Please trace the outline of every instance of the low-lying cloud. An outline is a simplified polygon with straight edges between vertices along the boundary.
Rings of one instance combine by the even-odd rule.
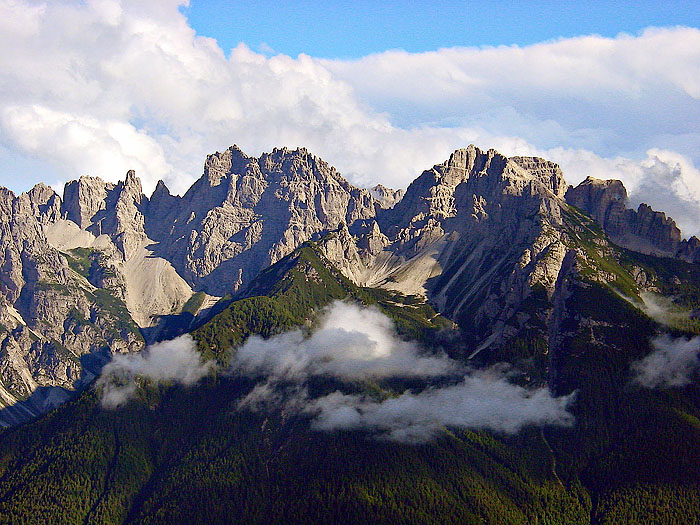
[[[308,337],[300,329],[265,339],[253,335],[235,354],[233,365],[235,370],[250,375],[263,375],[280,380],[302,381],[311,376],[325,375],[350,380],[358,380],[396,376],[409,377],[433,377],[453,373],[459,370],[458,364],[443,354],[423,355],[416,343],[401,340],[394,331],[392,321],[375,308],[363,308],[344,302],[336,302],[322,315],[321,326]]]
[[[105,366],[100,377],[97,382],[97,387],[101,389],[102,405],[106,408],[116,408],[123,404],[135,395],[137,387],[137,378],[144,378],[155,382],[168,381],[188,385],[193,385],[206,376],[214,365],[213,362],[204,362],[196,348],[196,344],[190,335],[184,335],[172,340],[160,342],[149,346],[146,350],[137,354],[123,354],[115,355],[112,361]]]
[[[506,369],[498,367],[479,371],[470,371],[444,354],[427,355],[416,343],[403,341],[396,335],[392,321],[375,308],[364,308],[337,301],[323,315],[319,328],[308,337],[301,331],[294,331],[267,339],[253,337],[236,352],[232,370],[261,380],[239,403],[239,408],[257,411],[280,408],[312,416],[312,428],[323,431],[361,429],[374,432],[381,438],[407,442],[424,442],[439,434],[446,426],[485,429],[506,433],[518,432],[523,426],[547,424],[570,425],[574,417],[566,410],[573,396],[554,398],[547,388],[529,389],[513,384]],[[405,391],[397,397],[379,399],[364,395],[350,395],[337,391],[315,398],[309,397],[305,382],[316,376],[329,376],[348,381],[398,377],[429,379],[443,377],[449,386],[430,386],[418,392]]]
[[[688,309],[684,309],[674,303],[673,298],[650,292],[640,292],[641,301],[618,292],[618,295],[635,307],[644,312],[648,317],[661,324],[671,327],[675,327],[684,321],[690,319],[693,310]]]
[[[381,437],[397,441],[412,442],[426,441],[440,433],[445,426],[485,429],[503,433],[517,433],[523,426],[544,424],[571,425],[575,418],[566,410],[574,394],[554,399],[547,388],[529,389],[511,383],[502,372],[493,369],[471,373],[457,384],[440,388],[428,388],[418,393],[405,392],[399,396],[381,401],[371,400],[364,396],[348,395],[336,392],[312,401],[304,411],[315,415],[312,427],[321,430],[352,429],[358,428],[378,431]]]
[[[665,335],[654,338],[651,343],[655,350],[643,359],[633,363],[634,381],[642,386],[650,388],[660,388],[681,387],[689,384],[700,367],[700,337],[688,338],[675,338]]]
[[[683,316],[683,314],[673,311],[672,306],[672,301],[668,298],[648,292],[641,292],[640,296],[642,300],[642,304],[635,303],[635,306],[639,306],[646,315],[658,322],[667,325],[671,322]]]

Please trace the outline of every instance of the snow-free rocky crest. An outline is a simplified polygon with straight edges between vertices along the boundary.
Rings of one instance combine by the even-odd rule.
[[[638,211],[626,209],[626,192],[619,181],[587,181],[569,189],[557,164],[534,157],[506,157],[493,150],[484,151],[474,146],[455,151],[447,161],[423,172],[404,193],[379,186],[369,189],[355,188],[331,166],[305,149],[276,149],[255,159],[234,146],[206,157],[203,176],[182,196],[172,195],[162,181],[148,198],[133,170],[119,184],[108,183],[96,177],[84,177],[66,184],[63,199],[42,183],[19,197],[4,188],[0,191],[1,295],[0,398],[6,407],[28,397],[30,401],[1,413],[0,421],[9,425],[65,399],[71,390],[85,384],[112,353],[140,350],[145,339],[157,340],[163,316],[177,316],[184,309],[201,318],[221,295],[242,293],[259,271],[287,256],[307,240],[316,239],[325,256],[355,283],[426,296],[442,314],[471,327],[477,351],[505,341],[515,329],[509,321],[538,285],[554,298],[563,273],[571,270],[571,257],[580,251],[570,219],[570,203],[594,217],[616,243],[638,251],[698,260],[698,239],[682,240],[673,221],[643,205]]]

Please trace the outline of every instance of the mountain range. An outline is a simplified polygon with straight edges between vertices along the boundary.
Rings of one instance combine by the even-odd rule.
[[[26,520],[31,500],[47,519],[61,515],[66,521],[331,521],[432,522],[604,522],[700,519],[699,492],[700,399],[691,352],[675,382],[649,359],[700,334],[700,239],[683,239],[675,221],[645,204],[631,210],[621,181],[589,178],[573,188],[555,163],[535,157],[509,157],[471,145],[424,172],[403,190],[354,187],[327,163],[304,149],[276,149],[255,159],[235,147],[207,156],[202,177],[182,196],[172,195],[162,180],[149,198],[132,170],[116,185],[91,176],[66,183],[62,197],[43,183],[20,195],[0,190],[0,422],[8,428],[0,436],[0,513],[10,522]],[[260,369],[241,376],[230,371],[248,341],[272,341],[301,327],[313,335],[328,308],[348,299],[390,319],[399,340],[442,356],[442,374],[404,371],[368,377],[332,372],[303,376],[309,397],[299,400],[294,375],[260,383]],[[356,412],[364,417],[385,400],[453,388],[505,367],[505,376],[531,399],[538,395],[567,402],[567,417],[531,418],[509,430],[488,423],[459,424],[447,417],[427,439],[390,439],[372,433],[395,432],[402,423],[331,423],[287,405],[244,411],[252,393],[275,388],[304,406],[317,406],[336,390],[346,397],[367,396]],[[200,354],[221,371],[192,387],[146,379],[138,383],[136,399],[112,411],[102,407],[94,381],[103,371],[149,346],[187,334]],[[429,363],[403,349],[414,363]]]

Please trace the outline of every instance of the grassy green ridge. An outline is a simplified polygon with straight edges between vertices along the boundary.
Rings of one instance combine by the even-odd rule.
[[[427,343],[434,343],[438,332],[452,328],[454,324],[435,312],[432,307],[419,298],[385,290],[359,287],[350,281],[321,254],[315,243],[309,242],[262,272],[248,287],[248,297],[233,302],[204,325],[192,333],[204,355],[225,362],[232,348],[240,344],[251,334],[257,334],[267,337],[297,326],[309,326],[313,321],[315,313],[335,300],[350,299],[366,305],[375,305],[394,321],[400,334]]]
[[[187,313],[193,316],[197,314],[205,300],[206,296],[204,292],[200,291],[194,293],[187,301],[182,308],[182,313]]]

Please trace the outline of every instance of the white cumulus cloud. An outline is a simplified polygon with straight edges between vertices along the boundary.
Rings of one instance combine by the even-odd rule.
[[[39,179],[66,180],[86,173],[115,181],[134,168],[149,192],[162,177],[173,191],[181,194],[201,174],[204,155],[236,143],[253,156],[277,146],[303,146],[332,163],[354,183],[404,187],[423,170],[446,159],[452,150],[472,143],[501,150],[506,155],[537,154],[561,163],[570,182],[578,182],[590,174],[604,178],[618,177],[634,188],[633,197],[672,213],[687,235],[700,232],[696,178],[700,161],[700,31],[693,28],[650,28],[639,34],[613,37],[585,36],[520,47],[448,48],[426,53],[390,51],[354,60],[322,60],[304,55],[293,58],[262,48],[259,54],[242,43],[227,56],[214,39],[198,36],[178,8],[186,1],[144,2],[133,0],[50,1],[0,0],[0,150],[4,159],[22,158],[2,165],[0,182],[24,190]],[[655,191],[657,181],[664,181],[663,192]]]
[[[432,377],[449,374],[458,370],[455,362],[443,354],[435,355],[424,355],[415,343],[401,340],[396,334],[391,320],[375,308],[362,308],[346,302],[334,302],[321,317],[321,326],[308,337],[300,329],[265,339],[253,335],[236,352],[233,362],[234,370],[251,375],[264,375],[280,380],[303,380],[312,375],[325,375],[354,380],[399,376],[408,377]]]

